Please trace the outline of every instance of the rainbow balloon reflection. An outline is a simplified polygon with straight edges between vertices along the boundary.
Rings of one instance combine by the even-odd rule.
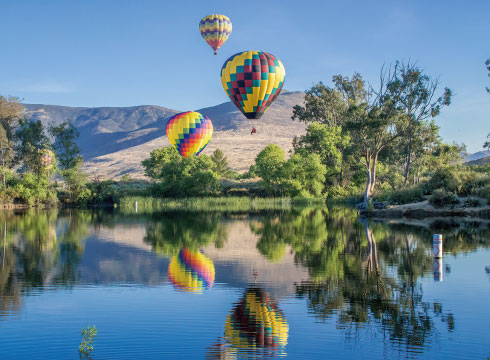
[[[285,316],[266,292],[259,288],[249,288],[240,302],[234,308],[226,320],[225,329],[225,337],[232,347],[251,349],[249,348],[272,350],[280,354],[284,354],[284,350],[287,343],[288,333],[288,325]]]
[[[168,276],[170,281],[177,289],[191,292],[200,293],[203,289],[212,287],[215,277],[215,268],[212,261],[200,251],[192,251],[183,247],[177,255],[172,258],[168,270]]]

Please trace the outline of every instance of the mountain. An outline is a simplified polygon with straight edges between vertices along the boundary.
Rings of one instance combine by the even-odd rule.
[[[485,156],[487,157],[478,158],[477,160],[467,161],[466,164],[469,165],[486,165],[490,164],[490,156]]]
[[[466,162],[481,159],[490,156],[490,150],[486,150],[484,151],[480,151],[472,154],[468,154],[464,161]]]
[[[39,119],[46,125],[50,123],[58,124],[68,119],[80,130],[80,137],[77,142],[81,149],[88,173],[105,178],[118,178],[128,173],[134,178],[144,178],[141,161],[148,157],[150,152],[159,147],[169,144],[164,131],[165,125],[169,118],[177,113],[186,110],[177,110],[151,105],[128,107],[100,107],[96,108],[33,104],[24,104],[27,118]],[[231,102],[197,110],[203,114],[209,116],[213,123],[214,131],[212,140],[202,153],[210,155],[217,148],[222,149],[227,156],[231,167],[238,171],[246,171],[253,162],[256,156],[268,143],[279,144],[286,152],[290,150],[293,137],[305,133],[305,124],[291,121],[293,105],[303,104],[304,93],[283,91],[260,120],[247,120]],[[258,132],[252,136],[250,132],[253,125]]]

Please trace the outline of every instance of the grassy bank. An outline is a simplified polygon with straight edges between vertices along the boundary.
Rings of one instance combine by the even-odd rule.
[[[121,198],[118,205],[120,209],[126,213],[142,213],[160,211],[212,211],[235,212],[257,211],[268,210],[288,210],[296,206],[324,206],[324,199],[288,198],[262,198],[240,197],[210,197],[188,198],[165,198],[134,196],[129,196]]]

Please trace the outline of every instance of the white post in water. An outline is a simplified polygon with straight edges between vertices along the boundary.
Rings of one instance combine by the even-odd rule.
[[[433,271],[434,281],[441,282],[443,281],[443,238],[442,234],[433,234],[433,257],[434,255],[433,264]]]
[[[134,203],[135,212],[137,213],[138,211],[138,204],[136,200]]]
[[[442,282],[443,280],[443,258],[441,257],[439,258],[434,258],[433,261],[433,273],[434,281],[438,282]]]
[[[434,258],[442,258],[443,254],[443,238],[442,234],[434,234],[433,237],[433,254]]]

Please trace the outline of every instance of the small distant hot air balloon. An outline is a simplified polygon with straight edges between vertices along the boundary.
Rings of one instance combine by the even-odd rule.
[[[232,31],[232,24],[230,20],[227,16],[223,15],[216,14],[212,14],[201,19],[199,26],[200,31],[201,35],[204,39],[214,50],[214,54],[217,55],[218,54],[217,50],[225,43]]]
[[[46,169],[50,169],[52,167],[54,158],[54,154],[51,150],[47,149],[41,149],[39,150],[40,158],[40,163],[42,167]]]
[[[183,247],[179,252],[179,254],[173,257],[169,265],[168,272],[169,281],[180,290],[199,293],[205,288],[209,288],[213,286],[215,275],[215,268],[211,259],[210,259],[200,251],[192,251]]]
[[[171,145],[177,149],[181,156],[186,157],[193,155],[198,156],[212,138],[213,128],[211,120],[207,117],[197,112],[190,111],[177,114],[168,120],[166,127],[166,134]]]
[[[231,56],[224,64],[221,70],[221,79],[222,85],[225,91],[235,105],[248,119],[259,119],[280,93],[284,83],[285,77],[285,70],[282,62],[273,55],[262,51],[246,51]]]
[[[242,299],[234,308],[227,318],[225,326],[225,337],[232,347],[239,348],[251,348],[269,350],[282,354],[287,343],[288,333],[288,325],[285,316],[268,294],[260,288],[255,287],[247,289]]]

